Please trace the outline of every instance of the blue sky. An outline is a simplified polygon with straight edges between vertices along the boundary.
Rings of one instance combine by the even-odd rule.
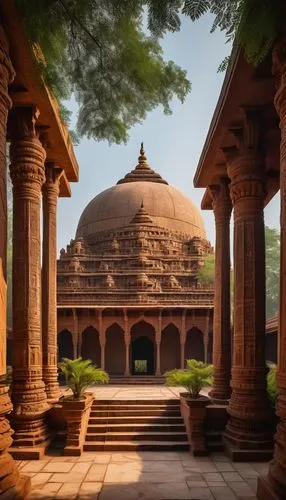
[[[165,59],[170,59],[186,69],[192,84],[192,91],[183,105],[175,99],[172,105],[173,114],[167,117],[159,107],[149,114],[145,122],[134,127],[130,132],[130,137],[127,145],[115,145],[109,146],[107,142],[97,142],[93,140],[82,140],[75,150],[80,169],[80,178],[78,183],[71,184],[73,198],[59,199],[58,222],[58,249],[66,246],[75,235],[77,224],[82,211],[92,198],[105,189],[113,185],[136,165],[140,144],[143,140],[149,164],[171,184],[189,196],[199,208],[204,190],[193,188],[193,178],[223,81],[224,74],[217,74],[218,65],[230,51],[230,45],[225,43],[224,35],[218,31],[213,34],[208,33],[213,20],[209,15],[194,24],[189,19],[183,19],[182,28],[179,33],[166,35],[162,43]],[[279,195],[274,198],[265,211],[265,222],[272,227],[279,227]],[[202,212],[208,238],[214,245],[214,227],[213,214],[209,212]],[[72,100],[67,104],[76,114],[76,103]]]

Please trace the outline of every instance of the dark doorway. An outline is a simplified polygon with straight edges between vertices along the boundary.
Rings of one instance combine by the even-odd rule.
[[[179,331],[175,325],[169,324],[162,332],[161,344],[160,348],[161,364],[161,371],[163,375],[167,371],[177,368],[180,368],[180,336]]]
[[[116,323],[115,323],[106,330],[105,362],[105,369],[109,374],[114,375],[120,375],[124,374],[125,366],[125,352],[124,333],[121,327]]]
[[[101,349],[99,339],[99,335],[97,330],[91,326],[89,326],[83,331],[82,336],[81,355],[84,360],[88,359],[92,360],[97,367],[101,366]]]
[[[199,361],[203,361],[203,363],[205,359],[204,348],[203,336],[202,331],[195,327],[194,327],[187,332],[187,334],[185,346],[185,359],[195,359]]]
[[[277,363],[277,333],[275,332],[276,333],[266,334],[265,339],[265,355],[266,361],[272,362],[273,363]]]
[[[58,361],[60,361],[65,357],[71,359],[73,359],[73,344],[71,332],[67,330],[62,330],[58,335]]]
[[[146,336],[142,336],[135,339],[132,343],[132,375],[154,375],[154,345],[152,340]]]

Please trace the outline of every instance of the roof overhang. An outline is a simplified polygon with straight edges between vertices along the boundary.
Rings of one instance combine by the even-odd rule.
[[[227,177],[226,163],[222,148],[236,146],[236,139],[232,131],[242,126],[244,119],[244,107],[259,107],[261,111],[261,118],[265,141],[265,145],[267,180],[265,204],[267,204],[279,189],[279,171],[280,165],[279,156],[280,134],[278,117],[273,103],[275,92],[275,79],[271,71],[271,53],[269,53],[262,63],[255,68],[247,62],[241,49],[234,49],[231,58],[221,91],[209,129],[194,178],[194,187],[203,187],[218,184],[220,177]],[[203,196],[202,209],[211,209],[211,198],[208,188]]]
[[[17,11],[13,0],[6,0],[0,3],[0,11],[5,31],[9,44],[10,57],[16,73],[15,79],[9,88],[9,92],[14,106],[36,105],[40,112],[37,125],[45,134],[45,147],[47,155],[47,161],[52,162],[64,170],[63,174],[60,181],[60,196],[70,196],[71,192],[69,182],[73,182],[78,181],[79,175],[79,167],[74,152],[72,143],[67,128],[60,118],[58,103],[52,95],[37,72],[35,64],[35,58],[33,50],[26,36],[25,31],[19,15]]]

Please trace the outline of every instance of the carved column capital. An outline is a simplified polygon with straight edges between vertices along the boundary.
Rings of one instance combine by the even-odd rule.
[[[215,185],[210,185],[209,190],[212,200],[212,206],[214,213],[216,222],[227,220],[229,221],[231,215],[232,207],[229,188],[229,179],[221,179],[219,184]]]
[[[8,137],[11,142],[10,151],[11,164],[10,165],[10,171],[14,189],[18,188],[22,189],[23,185],[27,188],[37,185],[41,188],[45,179],[44,163],[46,155],[45,151],[38,137],[36,130],[36,124],[39,114],[38,109],[34,106],[29,106],[25,107],[16,107],[12,109],[9,115],[8,126]]]
[[[46,162],[45,167],[45,181],[42,188],[43,196],[47,198],[50,204],[57,204],[57,199],[59,195],[59,185],[60,179],[63,173],[63,169],[55,165],[54,163]]]

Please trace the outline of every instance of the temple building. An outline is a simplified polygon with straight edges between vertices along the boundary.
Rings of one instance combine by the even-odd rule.
[[[160,377],[165,371],[178,367],[183,367],[187,358],[210,361],[212,356],[213,287],[201,287],[198,272],[204,261],[203,256],[213,251],[207,240],[203,220],[198,210],[190,200],[149,167],[142,144],[137,166],[114,186],[97,195],[87,206],[80,217],[75,239],[61,251],[57,266],[58,340],[58,358],[80,356],[91,359],[113,376],[150,375]]]

